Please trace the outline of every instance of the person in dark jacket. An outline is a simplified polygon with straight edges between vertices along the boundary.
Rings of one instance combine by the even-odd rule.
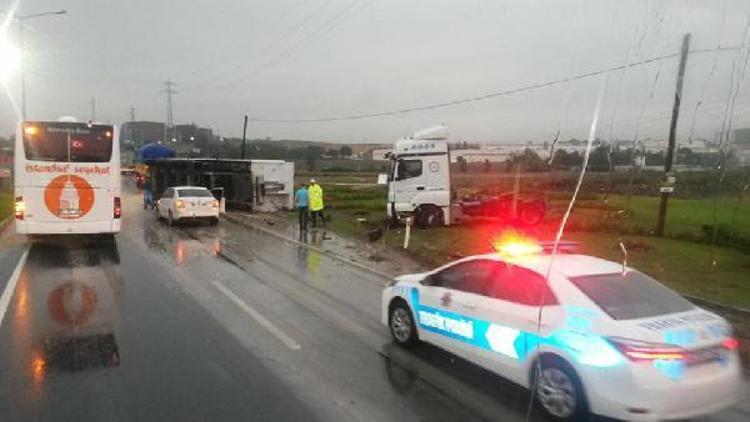
[[[309,193],[307,188],[303,183],[295,193],[296,205],[298,209],[299,217],[299,227],[301,231],[307,230],[307,226],[309,211]]]

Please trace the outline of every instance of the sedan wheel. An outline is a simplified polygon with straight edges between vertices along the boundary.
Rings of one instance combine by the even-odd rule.
[[[389,320],[389,325],[392,336],[396,342],[398,344],[404,347],[413,347],[418,341],[418,339],[413,319],[410,311],[405,303],[399,302],[392,307]]]
[[[547,367],[542,369],[537,388],[538,400],[543,409],[552,416],[559,419],[567,419],[575,414],[578,406],[578,392],[573,380],[561,369],[554,367]]]

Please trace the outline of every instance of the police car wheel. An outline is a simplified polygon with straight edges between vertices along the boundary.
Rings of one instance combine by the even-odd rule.
[[[157,222],[161,220],[161,218],[159,210],[158,205],[155,205],[154,208]]]
[[[409,348],[415,346],[418,341],[414,320],[412,314],[407,305],[404,302],[400,301],[392,305],[389,316],[389,325],[392,336],[396,343],[401,346]]]
[[[588,413],[581,383],[574,371],[567,363],[558,359],[544,359],[541,364],[541,368],[537,369],[536,386],[535,396],[537,404],[544,414],[551,419],[559,421],[576,421],[585,419]]]
[[[175,226],[177,222],[173,217],[171,210],[170,209],[168,216],[168,220],[169,226]]]

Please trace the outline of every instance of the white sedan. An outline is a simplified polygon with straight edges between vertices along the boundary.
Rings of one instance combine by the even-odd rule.
[[[732,405],[738,400],[742,381],[738,351],[738,340],[732,337],[730,325],[722,318],[698,307],[653,279],[621,264],[579,254],[559,254],[553,259],[540,248],[533,253],[505,255],[499,253],[468,257],[425,273],[399,276],[384,289],[382,299],[382,322],[388,326],[395,342],[408,348],[424,340],[447,350],[534,391],[535,402],[546,415],[557,420],[578,420],[591,413],[624,420],[683,419],[715,412]],[[549,270],[548,284],[544,279]]]
[[[211,192],[207,188],[196,186],[179,186],[177,187],[168,188],[157,202],[155,207],[157,219],[165,218],[171,226],[186,220],[208,220],[212,225],[216,225],[219,220],[219,201],[215,199]]]

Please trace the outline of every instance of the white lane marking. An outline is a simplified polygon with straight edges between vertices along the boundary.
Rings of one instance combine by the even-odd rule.
[[[300,350],[301,346],[288,335],[272,323],[226,287],[217,281],[213,281],[214,286],[237,305],[257,322],[278,338],[285,345],[290,349],[295,350]]]
[[[6,285],[5,289],[0,297],[0,327],[2,327],[2,323],[11,299],[15,290],[16,285],[20,277],[20,275],[27,259],[29,251],[29,246],[27,245],[18,263],[10,277]]]

